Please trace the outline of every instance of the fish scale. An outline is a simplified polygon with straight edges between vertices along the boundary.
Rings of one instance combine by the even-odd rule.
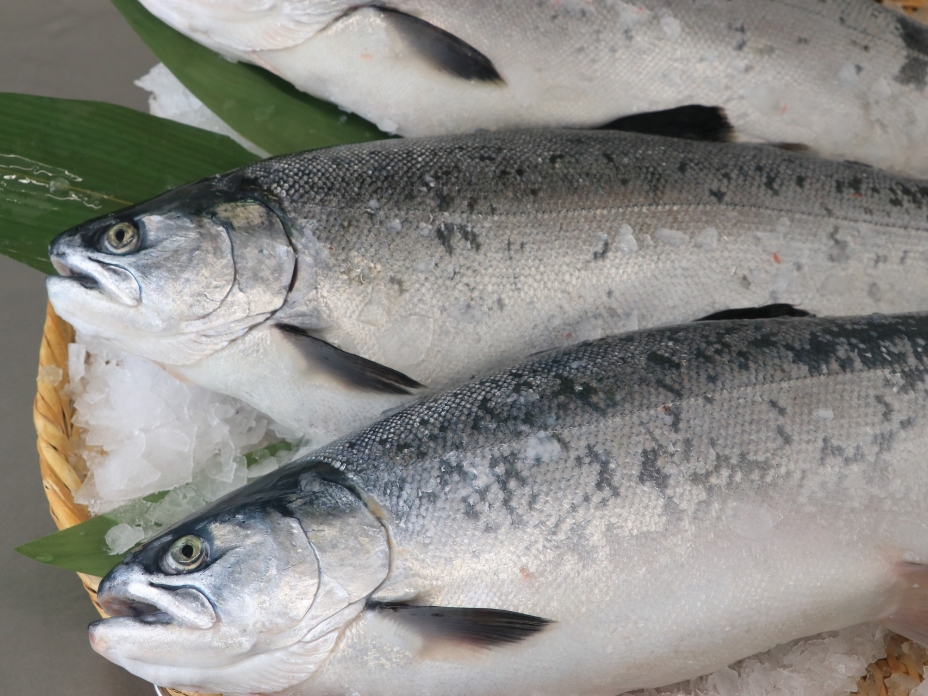
[[[198,631],[173,622],[155,626],[120,609],[118,618],[92,625],[94,647],[111,660],[160,683],[235,693],[266,690],[266,675],[241,668],[259,653],[289,679],[288,694],[613,694],[634,688],[655,687],[698,676],[782,642],[867,621],[879,621],[917,640],[928,636],[923,607],[928,543],[923,527],[928,511],[928,475],[923,464],[928,438],[928,315],[794,318],[710,322],[641,331],[566,348],[410,406],[220,500],[131,554],[99,586],[100,603],[115,609],[134,595],[158,607],[169,606],[172,585],[205,594],[220,616],[213,628]],[[289,638],[271,650],[232,650],[211,635],[218,630],[243,631],[259,646],[274,640],[252,627],[256,617],[288,596],[273,590],[278,577],[261,572],[252,577],[233,531],[281,515],[299,521],[318,559],[322,588],[327,574],[351,578],[353,589],[324,626],[337,634],[323,662],[294,659],[294,645],[316,646],[312,622],[299,615],[279,624]],[[189,534],[204,538],[218,560],[177,575],[164,575],[158,560]],[[237,672],[239,685],[191,660],[171,669],[173,648],[150,649],[159,633]],[[337,557],[335,549],[357,543],[354,512],[340,511],[333,490],[367,511],[367,525],[381,524],[386,537],[364,531],[365,550]],[[503,612],[495,642],[467,646],[475,633],[457,634],[459,620],[487,630],[482,612]],[[254,532],[247,544],[262,549],[260,566],[278,555],[278,535]],[[234,568],[235,600],[217,592]],[[252,623],[236,623],[246,610]]]
[[[100,287],[87,288],[66,277],[49,279],[49,294],[56,311],[79,328],[164,365],[187,380],[239,398],[322,444],[427,391],[433,393],[501,368],[532,353],[624,331],[696,319],[726,309],[786,302],[818,315],[919,311],[928,299],[928,184],[857,165],[837,163],[768,147],[705,143],[616,132],[522,131],[352,145],[274,158],[178,189],[158,199],[67,231],[52,244],[51,256],[60,267],[95,274]],[[146,241],[137,252],[120,256],[100,252],[98,237],[119,219],[145,228]],[[109,279],[117,266],[152,290],[136,309],[126,309],[106,298]],[[227,281],[210,269],[231,267],[227,254],[197,261],[197,235],[230,235],[235,277]],[[187,306],[172,302],[172,295],[195,298],[206,277],[216,286],[195,319],[180,321]],[[222,281],[239,290],[222,300]],[[248,245],[264,246],[258,255],[238,251]],[[152,318],[135,318],[159,301]],[[297,327],[282,337],[276,326]]]

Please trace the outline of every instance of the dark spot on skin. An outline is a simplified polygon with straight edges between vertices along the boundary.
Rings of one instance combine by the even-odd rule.
[[[405,285],[403,280],[394,276],[390,276],[389,283],[395,286],[398,290],[399,294],[403,294],[406,292]]]
[[[781,438],[784,442],[785,445],[792,445],[792,438],[786,430],[782,424],[778,424],[776,429],[777,433]]]
[[[681,160],[680,164],[678,166],[678,170],[681,174],[685,174],[689,166],[689,163],[685,160]]]
[[[739,52],[743,50],[747,43],[746,39],[742,38],[738,40],[734,46],[734,50]]]
[[[652,449],[645,449],[641,450],[642,464],[639,476],[639,483],[645,485],[649,483],[653,485],[661,492],[665,491],[670,476],[661,470],[658,464],[659,452],[658,448]]]
[[[716,189],[710,189],[709,194],[713,197],[720,203],[725,199],[726,193],[723,191]]]
[[[602,247],[600,251],[594,251],[593,256],[593,261],[599,261],[603,260],[606,256],[609,250],[609,242],[607,238],[603,242]]]
[[[553,154],[548,158],[551,165],[557,166],[560,160],[564,159],[565,155],[561,154]]]
[[[882,416],[885,421],[890,422],[894,411],[893,407],[882,395],[875,395],[874,399],[882,408]]]
[[[801,189],[803,189],[807,176],[797,175],[795,181],[796,186]]]
[[[449,255],[453,255],[455,237],[459,237],[464,242],[467,248],[471,248],[479,252],[482,246],[478,238],[476,233],[469,224],[459,224],[447,222],[443,222],[437,226],[435,230],[436,236],[443,246]]]
[[[904,16],[899,16],[897,19],[897,27],[899,35],[908,49],[923,56],[928,57],[928,27],[922,25]]]
[[[765,188],[775,195],[779,195],[780,191],[778,186],[776,184],[777,179],[776,174],[768,173],[765,179],[764,184]]]
[[[875,302],[879,302],[882,298],[882,292],[878,284],[874,282],[869,286],[868,291],[868,296]]]
[[[829,238],[833,241],[834,247],[829,253],[829,258],[832,262],[839,263],[844,263],[849,259],[848,248],[848,242],[838,238],[839,231],[839,227],[834,227],[831,233],[829,234]]]
[[[890,430],[885,432],[875,434],[873,440],[877,447],[878,453],[888,453],[892,451],[895,435],[895,431]]]
[[[913,427],[915,423],[914,417],[910,416],[900,421],[899,425],[902,430],[907,430]]]
[[[746,275],[742,275],[739,281],[740,284],[746,289],[750,289],[751,287],[751,283],[747,276]]]
[[[774,400],[771,399],[768,403],[773,408],[776,410],[779,416],[785,416],[787,413],[787,409]]]
[[[797,44],[802,45],[807,45],[810,43],[810,39],[806,37],[800,37],[802,36],[798,37],[797,38]]]
[[[613,156],[609,153],[603,152],[602,155],[605,160],[611,164],[615,165],[615,161]]]
[[[915,87],[919,90],[923,90],[928,82],[928,60],[919,56],[910,56],[900,69],[894,79],[898,83],[904,85],[910,85]]]

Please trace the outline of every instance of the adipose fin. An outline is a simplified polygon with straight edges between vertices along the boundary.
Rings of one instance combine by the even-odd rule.
[[[718,311],[696,320],[697,322],[727,320],[745,320],[784,317],[816,317],[811,313],[788,303],[778,303],[758,307],[736,308]]]
[[[619,118],[600,127],[600,129],[632,132],[702,141],[719,142],[728,142],[733,139],[734,129],[723,108],[716,106],[707,106],[691,104],[666,110],[635,114]]]

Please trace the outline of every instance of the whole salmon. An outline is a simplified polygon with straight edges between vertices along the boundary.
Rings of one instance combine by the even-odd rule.
[[[343,0],[141,0],[145,6],[171,26],[227,56],[264,66],[304,90],[358,113],[386,131],[419,136],[518,127],[599,127],[618,118],[693,104],[723,107],[741,139],[801,143],[828,157],[853,160],[924,177],[928,176],[928,28],[869,0],[391,0],[376,2]]]
[[[928,182],[899,178],[873,169],[797,155],[769,147],[716,144],[613,132],[529,131],[376,142],[278,157],[182,187],[145,203],[78,226],[57,237],[49,251],[60,276],[48,279],[49,296],[58,314],[82,330],[163,365],[186,380],[238,397],[323,444],[427,390],[434,392],[488,373],[536,352],[618,332],[696,319],[719,310],[788,302],[818,315],[915,311],[928,308]]]
[[[644,331],[573,346],[416,404],[232,493],[132,553],[101,582],[97,598],[112,618],[90,625],[91,645],[107,658],[156,683],[206,692],[384,696],[613,696],[629,689],[661,686],[703,674],[784,641],[875,620],[923,643],[928,639],[928,466],[928,315],[889,317],[723,321]]]

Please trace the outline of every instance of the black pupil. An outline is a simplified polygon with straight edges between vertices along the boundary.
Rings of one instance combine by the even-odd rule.
[[[181,550],[182,555],[188,560],[192,558],[194,554],[194,547],[190,544],[185,544]]]
[[[115,231],[115,236],[117,243],[121,245],[124,242],[126,234],[124,228],[117,228],[116,233]]]

